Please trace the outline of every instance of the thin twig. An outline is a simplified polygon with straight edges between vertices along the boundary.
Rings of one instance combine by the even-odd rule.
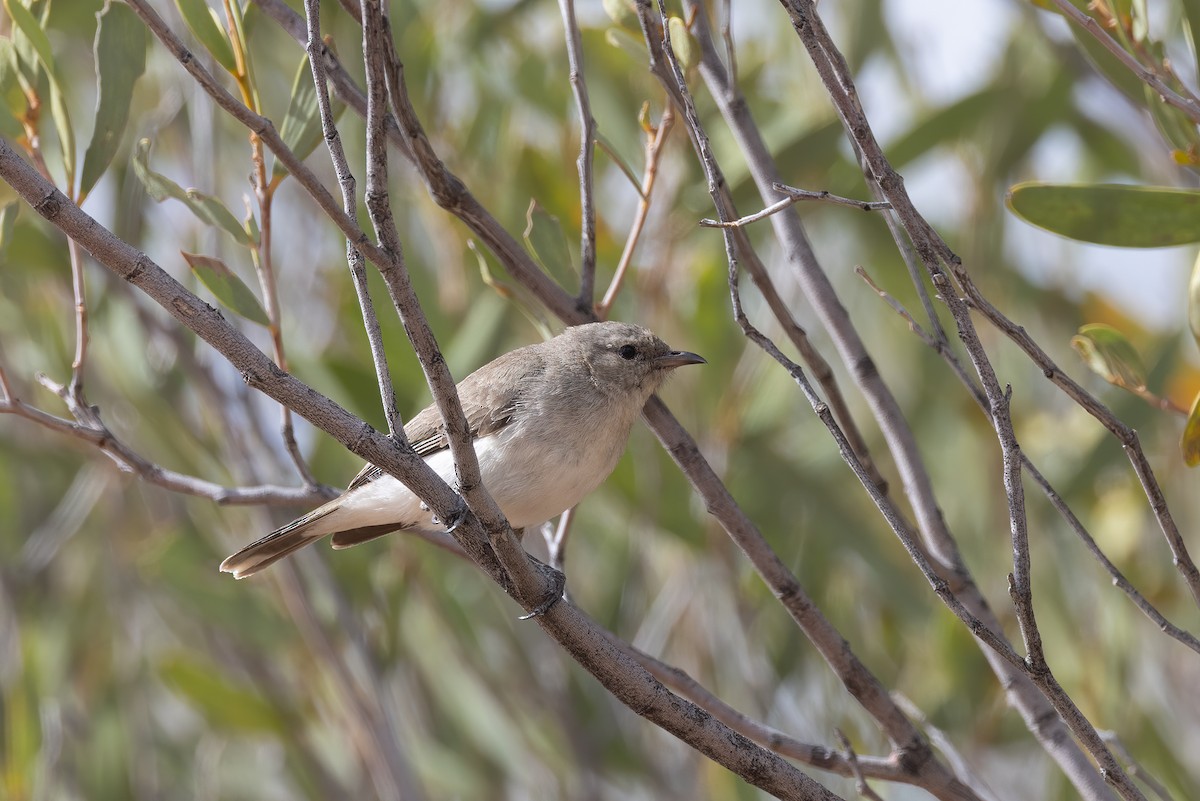
[[[857,790],[862,797],[875,801],[883,801],[880,797],[867,783],[858,758],[848,738],[840,728],[835,728],[835,735],[842,747],[846,752],[846,760],[850,767],[855,780]]]
[[[1200,103],[1194,98],[1184,97],[1169,87],[1159,75],[1139,62],[1105,31],[1098,21],[1083,12],[1068,0],[1051,0],[1057,9],[1085,30],[1135,75],[1160,96],[1164,102],[1181,110],[1196,124],[1200,124]]]
[[[83,255],[76,243],[68,241],[68,249],[71,269],[75,319],[75,351],[69,388],[70,395],[77,405],[86,405],[83,392],[83,381],[89,340],[88,317],[83,265]]]
[[[801,201],[818,201],[853,207],[865,211],[874,211],[891,209],[890,203],[883,201],[861,201],[832,194],[826,190],[818,191],[804,190],[775,182],[772,188],[789,196],[766,207],[758,212],[730,221],[723,221],[708,219],[700,220],[699,225],[703,227],[720,228],[738,228],[766,218]]]
[[[591,111],[584,71],[581,35],[576,18],[574,0],[558,0],[564,27],[569,67],[569,79],[577,106],[580,123],[580,151],[577,161],[580,189],[581,231],[581,273],[578,300],[580,305],[590,308],[594,301],[596,261],[596,217],[594,201],[594,153],[596,134],[596,123]]]
[[[334,497],[336,493],[324,487],[307,487],[291,488],[272,485],[244,486],[225,486],[166,469],[146,459],[117,438],[100,420],[98,415],[88,422],[78,422],[55,416],[25,403],[13,396],[5,378],[5,398],[0,401],[0,414],[14,414],[45,428],[90,444],[109,456],[121,470],[133,473],[146,483],[179,493],[209,499],[221,505],[300,505],[317,503]]]
[[[621,256],[610,283],[601,301],[596,307],[596,316],[601,319],[606,319],[622,286],[649,214],[653,190],[655,186],[662,152],[675,120],[673,107],[667,103],[653,132],[647,132],[645,151],[645,165],[639,191],[639,197],[634,219]]]
[[[342,195],[344,213],[351,217],[357,214],[356,180],[349,166],[339,132],[334,119],[328,94],[325,63],[321,52],[325,47],[320,31],[319,0],[305,0],[308,29],[307,52],[316,91],[316,95],[326,146],[332,160]],[[390,372],[380,324],[369,291],[362,253],[348,237],[346,247],[347,261],[371,352],[382,404],[390,436],[398,442],[406,442]]]
[[[1153,793],[1162,801],[1174,801],[1168,789],[1152,774],[1143,767],[1130,753],[1117,733],[1110,731],[1101,731],[1100,735],[1117,753],[1126,764],[1131,776],[1139,779],[1150,788]]]

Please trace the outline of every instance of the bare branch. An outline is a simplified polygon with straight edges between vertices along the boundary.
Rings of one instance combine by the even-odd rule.
[[[666,141],[674,124],[675,119],[672,105],[668,104],[664,108],[658,124],[651,136],[648,132],[645,150],[645,165],[640,186],[637,210],[621,256],[609,286],[601,301],[596,307],[596,316],[605,320],[621,288],[649,214],[652,193],[656,182],[660,158]]]
[[[76,422],[53,415],[31,406],[11,395],[11,389],[5,386],[5,399],[0,400],[0,414],[14,414],[48,429],[90,444],[109,456],[122,470],[135,474],[144,482],[178,493],[206,498],[222,505],[298,505],[318,503],[336,496],[335,492],[326,487],[312,487],[290,488],[271,485],[247,486],[225,486],[163,468],[149,461],[114,436],[100,419],[97,411],[90,420]]]
[[[839,742],[846,752],[846,760],[850,767],[856,782],[856,788],[861,796],[872,801],[883,801],[867,783],[860,765],[858,756],[853,749],[849,740],[840,729],[835,729],[835,734]]]
[[[773,188],[788,195],[785,198],[770,205],[758,212],[730,221],[721,221],[709,219],[702,219],[699,224],[703,227],[722,228],[739,228],[772,215],[800,201],[818,201],[853,207],[865,211],[873,211],[891,209],[890,204],[885,201],[881,202],[861,201],[832,194],[826,190],[818,191],[804,190],[774,182]]]
[[[580,186],[581,230],[581,277],[578,298],[580,305],[589,308],[593,305],[596,267],[596,216],[594,204],[594,156],[596,123],[591,111],[584,72],[581,34],[576,18],[574,0],[558,0],[563,20],[570,71],[569,78],[578,110],[580,121],[580,152],[577,162]]]

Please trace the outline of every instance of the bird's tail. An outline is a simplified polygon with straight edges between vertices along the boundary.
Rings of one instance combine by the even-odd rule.
[[[337,530],[326,518],[338,509],[340,499],[336,499],[291,522],[243,548],[223,561],[220,566],[221,571],[231,573],[239,580],[259,572],[275,562]]]

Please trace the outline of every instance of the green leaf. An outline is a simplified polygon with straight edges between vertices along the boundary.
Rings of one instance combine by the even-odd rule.
[[[1200,191],[1169,188],[1098,184],[1090,185],[1043,184],[1031,182],[1015,185],[1005,199],[1010,209],[1021,218],[1037,226],[1069,238],[1098,244],[1122,247],[1165,247],[1200,242]]]
[[[235,57],[228,37],[213,12],[204,0],[176,0],[176,4],[187,26],[193,35],[206,49],[220,65],[232,74],[236,74],[237,68]]]
[[[1200,78],[1200,62],[1197,58],[1200,46],[1200,0],[1180,0],[1185,20],[1184,33],[1191,51],[1192,59],[1197,69],[1197,78]]]
[[[605,40],[612,46],[624,51],[639,60],[644,60],[647,52],[644,41],[639,37],[634,36],[622,28],[611,27],[605,30]]]
[[[630,181],[636,192],[641,193],[641,180],[620,154],[613,143],[597,128],[594,133],[594,143],[605,153]]]
[[[1181,451],[1185,462],[1190,468],[1200,464],[1200,394],[1197,394],[1188,416],[1180,442]]]
[[[315,87],[307,56],[301,59],[292,86],[289,105],[280,129],[280,136],[297,157],[303,161],[323,140],[323,131]],[[346,107],[343,103],[331,99],[331,111],[336,122]],[[276,158],[272,172],[276,176],[287,174],[287,168]]]
[[[894,142],[885,148],[888,156],[894,166],[900,168],[941,144],[964,138],[978,129],[989,116],[995,113],[998,101],[1011,96],[1007,90],[988,87],[937,110],[922,119]]]
[[[19,137],[25,132],[17,119],[25,114],[27,105],[25,97],[20,87],[21,79],[15,45],[11,39],[0,36],[0,134],[11,139]]]
[[[1089,324],[1081,327],[1070,343],[1091,370],[1116,386],[1131,390],[1143,390],[1146,385],[1146,369],[1135,348],[1119,330],[1104,324]]]
[[[50,112],[58,134],[66,178],[65,183],[69,194],[73,191],[75,172],[75,141],[64,94],[61,89],[57,68],[49,40],[40,24],[27,7],[18,0],[3,0],[4,5],[15,25],[27,39],[47,75],[50,89]]]
[[[623,28],[633,31],[639,31],[640,25],[635,6],[630,0],[602,0],[602,5],[605,11],[612,21]]]
[[[557,217],[550,214],[533,199],[528,207],[526,217],[527,225],[523,233],[524,240],[531,251],[546,272],[565,286],[565,278],[575,271],[568,242]]]
[[[236,218],[220,200],[192,188],[186,190],[167,177],[152,170],[148,164],[150,141],[144,137],[136,144],[133,161],[134,171],[150,196],[157,202],[162,202],[169,198],[174,198],[184,203],[201,220],[224,230],[232,236],[238,243],[248,247],[258,245],[257,229],[249,230]]]
[[[188,657],[179,655],[166,658],[158,666],[158,674],[164,684],[185,698],[199,709],[210,723],[219,728],[244,733],[272,733],[280,730],[280,718],[273,706],[252,690],[236,686],[226,680],[217,665],[203,664]]]
[[[233,273],[225,263],[216,258],[180,251],[195,274],[223,306],[246,319],[264,326],[269,326],[270,322],[262,306],[255,295],[237,275]]]
[[[553,336],[548,322],[541,311],[542,305],[523,286],[510,284],[495,274],[485,255],[472,239],[467,239],[467,247],[475,256],[483,282],[502,298],[513,303],[527,320],[547,339]]]
[[[699,49],[698,44],[692,36],[685,21],[681,18],[676,16],[671,16],[668,21],[672,49],[682,68],[686,71],[695,67],[699,60]]]
[[[99,15],[94,49],[97,68],[97,92],[95,128],[84,158],[79,193],[81,198],[87,195],[107,168],[117,149],[128,118],[135,83],[145,70],[146,28],[126,4],[108,0]]]
[[[186,197],[185,201],[193,212],[204,221],[214,224],[226,231],[240,244],[249,247],[257,244],[256,238],[232,213],[220,200],[197,190],[190,188],[185,191]]]

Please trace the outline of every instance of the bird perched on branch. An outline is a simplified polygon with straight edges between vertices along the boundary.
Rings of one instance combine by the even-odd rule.
[[[674,350],[648,330],[630,323],[600,322],[572,327],[552,339],[508,352],[467,376],[457,387],[478,459],[483,482],[515,530],[542,523],[577,504],[611,473],[624,450],[631,428],[648,399],[676,367],[706,362],[694,353]],[[376,466],[366,465],[341,496],[273,532],[225,559],[220,568],[238,578],[248,577],[310,543],[331,535],[334,549],[346,548],[399,530],[445,531],[413,491]],[[455,472],[444,425],[437,407],[431,405],[414,417],[403,429],[411,445],[444,480],[453,485]]]

